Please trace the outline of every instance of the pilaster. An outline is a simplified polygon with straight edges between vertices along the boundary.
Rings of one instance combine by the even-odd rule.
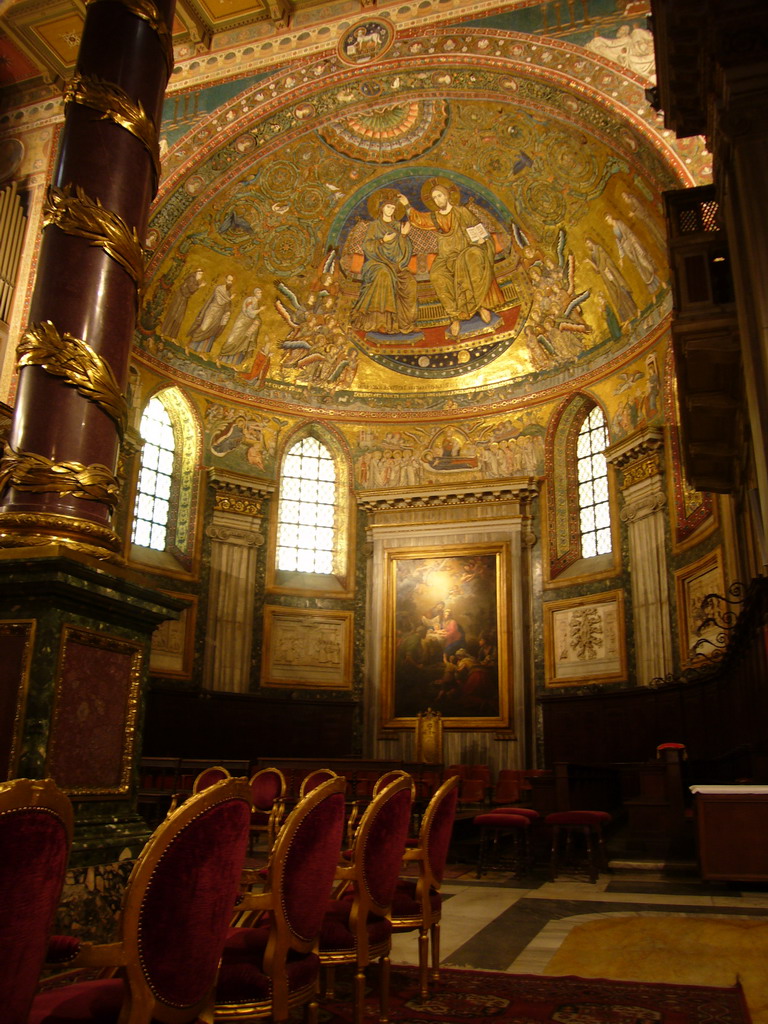
[[[666,496],[663,485],[663,431],[658,428],[649,428],[635,433],[606,451],[606,459],[620,472],[623,503],[620,514],[628,529],[629,559],[636,658],[636,679],[642,685],[646,685],[655,678],[664,677],[672,671],[673,659],[666,549]]]
[[[258,550],[266,540],[263,531],[263,501],[273,490],[271,485],[257,483],[247,478],[217,470],[210,476],[215,492],[213,516],[206,532],[211,539],[210,577],[203,675],[205,689],[247,693],[250,687],[253,620]]]

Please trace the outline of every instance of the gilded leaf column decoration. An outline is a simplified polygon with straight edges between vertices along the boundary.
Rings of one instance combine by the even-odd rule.
[[[628,529],[629,558],[636,657],[636,678],[640,684],[647,685],[655,678],[664,678],[673,670],[673,652],[666,553],[666,497],[663,482],[664,447],[663,432],[660,428],[648,428],[631,435],[606,451],[606,458],[622,475],[623,506],[620,514]]]
[[[126,391],[131,348],[144,275],[143,238],[159,175],[159,129],[164,93],[173,63],[170,29],[176,0],[93,0],[87,6],[76,70],[65,96],[65,118],[57,160],[44,209],[40,256],[28,323],[18,348],[19,384],[7,451],[0,468],[0,547],[56,543],[118,561],[122,544],[111,521],[119,493],[118,467],[127,414]]]
[[[157,185],[160,175],[159,142],[156,127],[139,102],[135,104],[124,91],[109,83],[92,76],[76,75],[69,84],[65,93],[65,103],[80,103],[100,112],[101,117],[110,119],[137,137],[146,148],[152,159]]]
[[[17,349],[18,366],[39,365],[44,367],[48,372],[61,377],[102,408],[115,422],[122,438],[125,432],[128,408],[126,398],[121,392],[110,366],[83,341],[66,334],[62,337],[52,323],[48,322],[27,328]]]

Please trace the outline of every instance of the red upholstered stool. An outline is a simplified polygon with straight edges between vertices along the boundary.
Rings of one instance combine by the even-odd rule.
[[[573,835],[583,837],[584,849],[590,881],[596,882],[601,869],[607,872],[608,866],[602,831],[602,827],[612,820],[611,815],[604,811],[570,810],[552,813],[546,816],[545,823],[552,828],[552,841],[550,861],[550,876],[553,881],[556,877],[559,869],[568,863],[573,854]],[[561,839],[565,836],[564,845]]]
[[[478,815],[472,820],[475,825],[481,828],[481,836],[476,878],[480,878],[488,866],[488,862],[492,854],[495,863],[501,866],[509,866],[518,875],[523,873],[530,865],[530,847],[528,833],[531,819],[523,814],[501,813],[494,811]],[[502,837],[512,837],[511,859],[507,862],[501,855],[501,841]]]
[[[530,820],[533,821],[540,817],[539,812],[533,809],[514,806],[502,807],[494,808],[493,813],[500,814],[514,814],[526,817]]]

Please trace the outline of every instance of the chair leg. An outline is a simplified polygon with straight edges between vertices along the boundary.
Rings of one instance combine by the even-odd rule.
[[[431,936],[432,964],[431,978],[435,981],[439,981],[440,959],[440,921],[435,921],[430,928]]]
[[[319,1012],[319,1005],[316,993],[312,1000],[305,1004],[303,1017],[304,1019],[304,1024],[318,1024]]]
[[[391,963],[388,954],[380,958],[380,988],[379,995],[380,1009],[379,1018],[380,1024],[388,1024],[389,1018],[390,973],[390,967]],[[359,1024],[363,1024],[362,1015],[361,1011]]]
[[[358,964],[355,970],[353,994],[353,1024],[363,1024],[364,1018],[365,984],[365,967]]]
[[[429,993],[428,967],[429,963],[429,935],[426,929],[420,927],[418,937],[419,980],[421,998],[426,999]]]

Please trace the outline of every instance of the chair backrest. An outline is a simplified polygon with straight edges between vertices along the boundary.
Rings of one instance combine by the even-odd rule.
[[[4,1024],[26,1024],[43,965],[55,914],[59,904],[71,845],[73,826],[72,806],[67,796],[58,789],[52,780],[17,779],[0,785],[0,1002]]]
[[[320,768],[310,772],[302,779],[299,790],[299,797],[300,799],[307,795],[314,788],[324,781],[337,777],[337,773],[330,769],[324,768]]]
[[[276,802],[284,798],[286,790],[286,781],[282,772],[278,768],[269,767],[262,769],[254,774],[249,781],[254,809],[262,811],[269,811]]]
[[[128,998],[154,998],[153,1020],[176,1022],[184,1010],[190,1013],[182,1019],[191,1020],[203,1008],[215,983],[218,964],[234,910],[248,842],[251,811],[250,789],[246,780],[226,778],[192,796],[160,824],[140,854],[127,883],[121,917],[121,935],[127,962]]]
[[[318,935],[327,907],[336,869],[340,859],[345,815],[345,777],[337,776],[319,784],[296,805],[284,822],[270,857],[265,889],[280,895],[271,913],[271,924],[276,940],[275,951],[293,949],[303,952],[311,950]]]
[[[196,794],[216,783],[222,780],[231,777],[229,771],[225,768],[221,766],[212,766],[205,769],[198,774],[193,783],[192,790],[193,794]]]
[[[419,845],[424,851],[424,870],[430,885],[437,889],[442,883],[458,801],[460,780],[459,776],[452,776],[441,785],[432,798],[423,816],[419,832]]]
[[[467,803],[483,803],[486,795],[486,788],[485,784],[481,779],[471,778],[466,778],[461,780],[461,786],[460,793],[462,802]]]
[[[394,769],[384,773],[375,781],[372,792],[373,797],[377,796],[383,789],[394,781],[401,778],[406,778],[410,780],[414,797],[415,799],[415,783],[411,775],[406,771],[399,769]]]
[[[356,831],[352,857],[357,873],[356,898],[359,904],[357,916],[365,921],[369,911],[383,916],[389,911],[400,872],[406,845],[412,805],[412,781],[408,776],[393,781],[374,798],[367,808]]]

